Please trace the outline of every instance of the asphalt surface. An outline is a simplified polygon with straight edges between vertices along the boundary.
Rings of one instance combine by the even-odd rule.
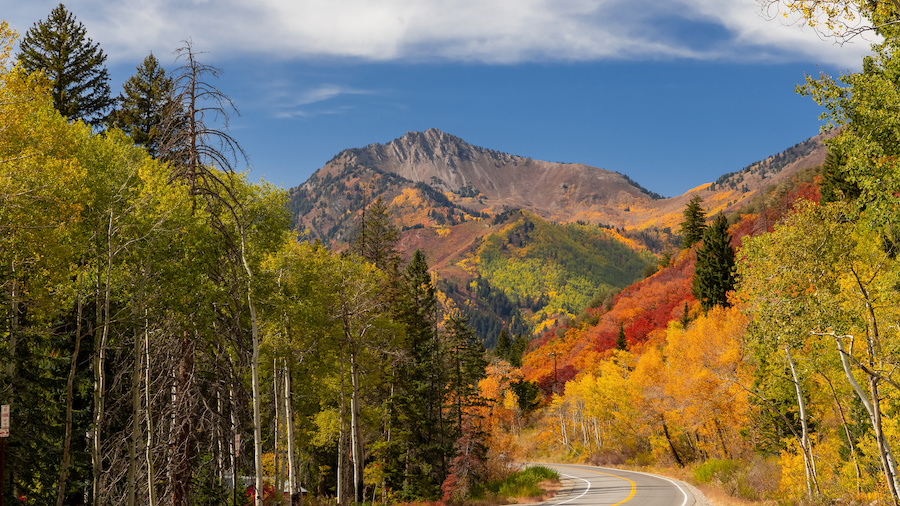
[[[694,496],[686,486],[664,477],[638,472],[590,466],[562,464],[539,464],[558,471],[564,479],[568,480],[570,487],[546,502],[544,506],[615,506],[619,505],[638,506],[692,506],[697,503]]]

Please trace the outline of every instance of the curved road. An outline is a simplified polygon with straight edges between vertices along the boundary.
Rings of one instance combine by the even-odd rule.
[[[616,506],[620,505],[635,506],[691,506],[695,504],[695,498],[687,488],[668,478],[644,473],[592,466],[561,464],[538,464],[556,470],[563,476],[573,482],[573,488],[565,494],[561,494],[546,502],[546,506]]]

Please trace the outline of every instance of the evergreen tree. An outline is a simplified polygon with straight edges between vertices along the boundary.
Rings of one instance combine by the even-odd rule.
[[[697,258],[693,280],[692,293],[700,301],[703,308],[707,310],[717,305],[728,306],[727,294],[734,289],[735,281],[734,269],[735,265],[735,253],[731,243],[731,236],[728,232],[728,222],[724,215],[720,213],[703,236],[703,242],[696,254]]]
[[[93,126],[99,125],[105,118],[107,111],[115,104],[110,95],[108,71],[105,66],[106,55],[86,34],[86,30],[82,23],[76,21],[74,15],[67,11],[63,4],[58,4],[46,20],[34,24],[26,33],[20,45],[19,60],[23,69],[30,73],[42,71],[52,85],[52,97],[55,108],[64,116],[72,120],[82,119]]]
[[[356,241],[353,247],[354,252],[373,263],[380,269],[389,273],[396,273],[400,262],[399,253],[394,249],[399,237],[399,230],[391,221],[388,208],[380,196],[364,211],[357,233]]]
[[[388,465],[398,470],[394,475],[403,477],[403,482],[391,484],[393,488],[402,488],[405,498],[436,498],[440,492],[440,486],[445,478],[452,441],[446,440],[442,408],[447,374],[442,366],[441,351],[437,329],[438,305],[436,294],[424,255],[417,249],[401,278],[395,318],[405,330],[405,341],[401,347],[405,358],[398,368],[398,382],[396,432],[401,440],[395,455],[400,460]]]
[[[462,436],[463,430],[463,419],[466,408],[482,404],[478,389],[478,382],[484,378],[487,362],[484,357],[485,349],[483,345],[476,337],[464,318],[456,317],[449,317],[446,322],[447,332],[448,358],[447,369],[450,375],[448,383],[452,398],[450,403],[449,410],[453,415],[456,427],[453,441]]]
[[[513,367],[522,367],[522,360],[523,356],[528,349],[530,342],[529,338],[520,333],[516,337],[513,342],[511,347],[509,359],[510,363]]]
[[[494,356],[503,360],[510,361],[510,356],[512,349],[512,342],[506,329],[504,327],[501,331],[498,337],[496,345],[494,349]]]
[[[137,69],[137,73],[125,81],[123,93],[118,100],[120,107],[111,114],[111,123],[126,132],[136,144],[146,147],[151,156],[157,157],[160,129],[168,107],[172,106],[171,97],[173,89],[173,80],[166,76],[166,72],[151,52]]]
[[[688,203],[683,212],[684,220],[681,224],[680,234],[682,238],[681,245],[683,249],[687,249],[691,247],[702,239],[706,228],[706,214],[701,206],[702,198],[696,194]]]
[[[822,180],[820,184],[821,202],[823,203],[847,200],[855,200],[859,198],[862,192],[857,184],[847,180],[847,175],[843,170],[843,161],[841,156],[833,149],[829,149],[822,167]]]
[[[627,343],[626,336],[623,323],[620,322],[616,343],[616,350],[627,350]]]

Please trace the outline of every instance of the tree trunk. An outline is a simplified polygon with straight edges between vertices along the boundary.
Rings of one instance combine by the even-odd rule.
[[[181,341],[177,374],[177,383],[175,409],[175,436],[172,466],[172,480],[173,506],[181,506],[189,504],[190,480],[192,472],[190,441],[192,426],[190,403],[190,392],[194,368],[194,344],[185,331]]]
[[[286,423],[287,455],[287,461],[289,490],[291,502],[297,493],[297,479],[294,455],[295,451],[294,446],[294,426],[293,422],[294,418],[291,397],[292,388],[291,373],[286,360],[284,362],[284,408]]]
[[[83,277],[83,273],[79,272],[78,277],[78,293],[76,305],[76,332],[74,348],[70,365],[69,375],[67,381],[65,438],[63,446],[63,451],[57,497],[57,506],[62,506],[65,498],[66,485],[70,458],[71,443],[73,430],[74,384],[82,335],[83,298],[81,290]]]
[[[346,421],[346,399],[345,384],[344,353],[342,344],[340,347],[340,373],[341,377],[340,388],[341,399],[340,400],[340,412],[341,426],[338,450],[337,481],[337,504],[345,504],[346,499],[345,488],[346,487],[344,474],[345,468],[344,462],[346,458],[345,453]]]
[[[799,377],[788,346],[785,346],[786,357],[788,361],[793,377],[798,403],[800,421],[802,433],[800,442],[805,464],[808,494],[812,500],[814,493],[819,495],[820,491],[818,485],[814,458],[812,452],[808,428],[808,420],[806,410],[804,396],[803,398]]]
[[[146,430],[147,434],[145,448],[145,454],[147,469],[147,474],[148,506],[154,506],[157,504],[156,496],[155,469],[152,452],[153,422],[151,398],[151,393],[150,361],[151,355],[150,350],[149,331],[146,319],[146,309],[145,312],[144,339],[144,353],[146,360],[146,365],[144,371],[144,399],[146,414]]]
[[[352,392],[351,403],[351,448],[352,464],[354,480],[354,500],[362,503],[363,483],[362,462],[360,434],[360,391],[359,368],[359,360],[357,347],[353,342],[350,345],[351,369]]]
[[[107,247],[102,314],[102,328],[95,349],[94,373],[95,377],[94,401],[94,426],[92,446],[93,476],[93,505],[100,506],[100,479],[102,475],[102,444],[101,437],[103,426],[105,422],[106,384],[105,363],[106,351],[111,323],[110,312],[111,286],[111,275],[113,260],[113,248],[112,244],[113,232],[114,214],[111,209],[109,213],[108,227],[106,233]]]

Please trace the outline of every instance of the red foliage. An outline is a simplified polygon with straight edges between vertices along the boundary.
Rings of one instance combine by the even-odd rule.
[[[598,323],[592,327],[572,329],[568,327],[551,328],[531,343],[531,361],[522,368],[526,378],[535,379],[543,394],[548,395],[553,389],[555,381],[552,370],[553,365],[546,362],[551,351],[557,362],[557,376],[561,391],[565,382],[577,375],[579,367],[590,367],[598,355],[615,348],[620,326],[624,331],[629,348],[639,349],[642,344],[665,331],[670,321],[681,319],[685,309],[693,307],[697,302],[692,293],[692,281],[696,259],[693,250],[680,253],[672,264],[651,276],[628,287],[614,297],[611,309],[603,314],[601,308],[592,308],[587,311],[599,317]],[[743,237],[769,231],[803,200],[818,202],[820,195],[817,183],[801,183],[787,193],[775,204],[754,215],[744,215],[731,229],[733,247],[739,248]]]
[[[576,376],[579,371],[571,364],[566,364],[557,368],[555,376],[552,372],[537,379],[536,383],[542,395],[548,398],[554,391],[554,386],[558,385],[558,392],[561,396],[564,392],[565,384]]]

